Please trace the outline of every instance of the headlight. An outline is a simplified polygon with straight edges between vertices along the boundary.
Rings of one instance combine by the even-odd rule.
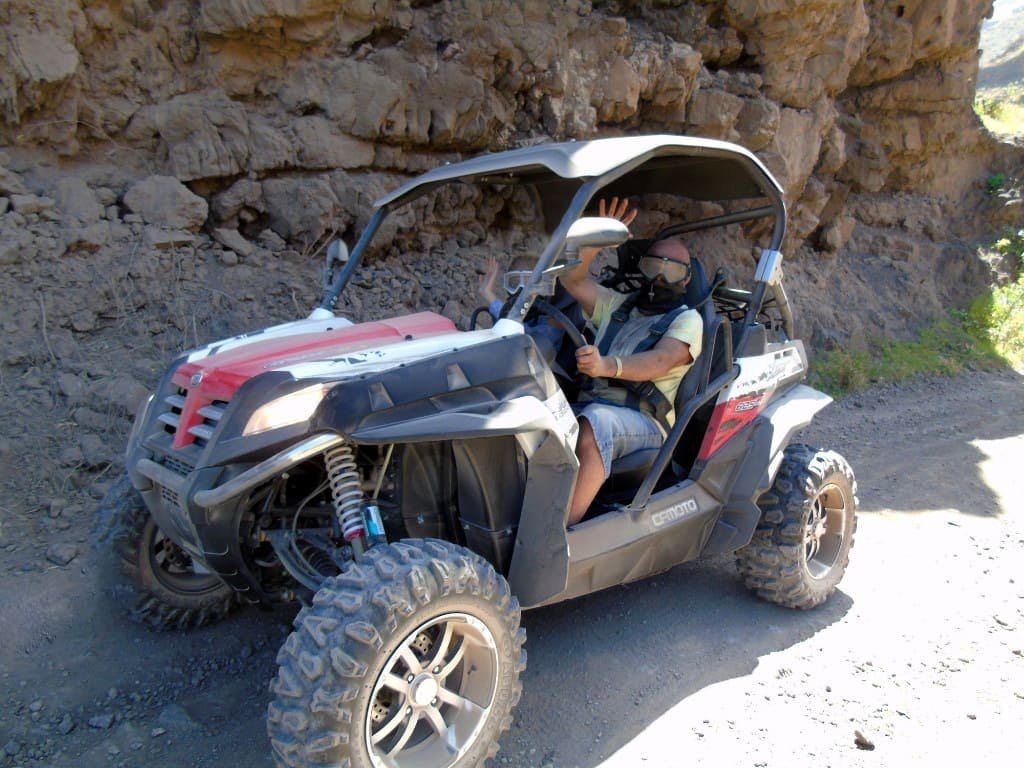
[[[302,422],[310,418],[323,399],[329,388],[328,384],[317,384],[277,398],[257,408],[249,418],[243,431],[243,436],[252,435]]]

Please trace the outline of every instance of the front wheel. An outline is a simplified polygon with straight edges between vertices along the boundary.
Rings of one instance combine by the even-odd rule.
[[[820,450],[804,445],[792,445],[786,448],[783,461],[772,488],[759,499],[762,516],[749,544],[737,552],[738,569],[747,587],[766,600],[791,608],[806,609],[823,603],[833,592],[845,573],[856,529],[857,489],[853,472],[843,457],[834,452]]]
[[[276,765],[294,768],[316,764],[349,765],[355,768],[464,768],[480,765],[497,751],[499,736],[511,725],[511,712],[521,693],[519,677],[526,660],[519,607],[505,580],[479,556],[445,541],[403,541],[370,549],[361,563],[326,581],[307,608],[295,619],[295,629],[278,653],[279,674],[270,686],[274,697],[268,709],[268,728]]]
[[[119,557],[123,571],[132,579],[137,598],[132,614],[135,619],[158,629],[185,629],[213,623],[225,617],[235,605],[234,591],[215,575],[197,568],[188,554],[162,532],[127,477],[122,477],[107,493],[100,504],[97,530],[100,540],[110,541]]]

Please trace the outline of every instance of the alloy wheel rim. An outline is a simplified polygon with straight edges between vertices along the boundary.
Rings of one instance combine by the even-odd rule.
[[[425,622],[409,633],[385,663],[371,694],[364,735],[367,751],[375,768],[446,768],[459,760],[476,741],[493,705],[499,677],[499,658],[494,636],[484,623],[466,613],[448,613]]]
[[[837,484],[829,484],[823,487],[812,502],[806,526],[804,539],[805,567],[810,576],[815,579],[823,579],[829,574],[837,563],[844,544],[848,503],[843,491]]]

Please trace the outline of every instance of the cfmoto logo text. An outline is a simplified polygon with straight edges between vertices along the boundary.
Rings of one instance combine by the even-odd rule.
[[[699,507],[696,501],[692,499],[688,499],[653,514],[651,518],[652,522],[655,527],[661,527],[677,520],[689,514],[695,513],[699,511]]]

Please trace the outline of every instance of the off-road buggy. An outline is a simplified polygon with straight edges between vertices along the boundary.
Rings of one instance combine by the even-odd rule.
[[[308,318],[205,346],[177,357],[136,421],[127,446],[128,481],[113,489],[102,506],[113,539],[141,594],[137,615],[158,626],[196,626],[224,616],[237,602],[303,601],[292,632],[280,651],[267,721],[274,754],[279,765],[471,766],[494,754],[519,696],[526,657],[519,612],[645,577],[701,556],[736,552],[740,576],[759,596],[788,607],[809,608],[825,600],[845,572],[855,529],[856,489],[852,471],[838,454],[789,442],[830,399],[803,384],[808,360],[794,330],[781,272],[785,209],[780,186],[752,153],[729,143],[669,136],[648,136],[541,145],[483,156],[433,169],[380,199],[350,258],[335,250],[327,265],[323,302]],[[685,301],[704,317],[703,351],[678,388],[675,422],[662,448],[624,456],[583,522],[565,528],[578,467],[574,451],[578,429],[570,401],[579,386],[571,369],[542,351],[523,326],[538,311],[564,328],[567,345],[585,343],[575,322],[553,299],[557,275],[574,266],[578,248],[624,245],[601,279],[623,292],[639,285],[626,227],[615,219],[584,216],[599,198],[650,200],[716,201],[715,214],[668,223],[654,238],[719,228],[768,240],[755,248],[756,270],[747,287],[731,285],[722,269],[710,281],[697,258]],[[524,190],[551,232],[532,270],[492,327],[459,331],[449,318],[430,312],[355,324],[332,311],[388,215],[449,183]]]

